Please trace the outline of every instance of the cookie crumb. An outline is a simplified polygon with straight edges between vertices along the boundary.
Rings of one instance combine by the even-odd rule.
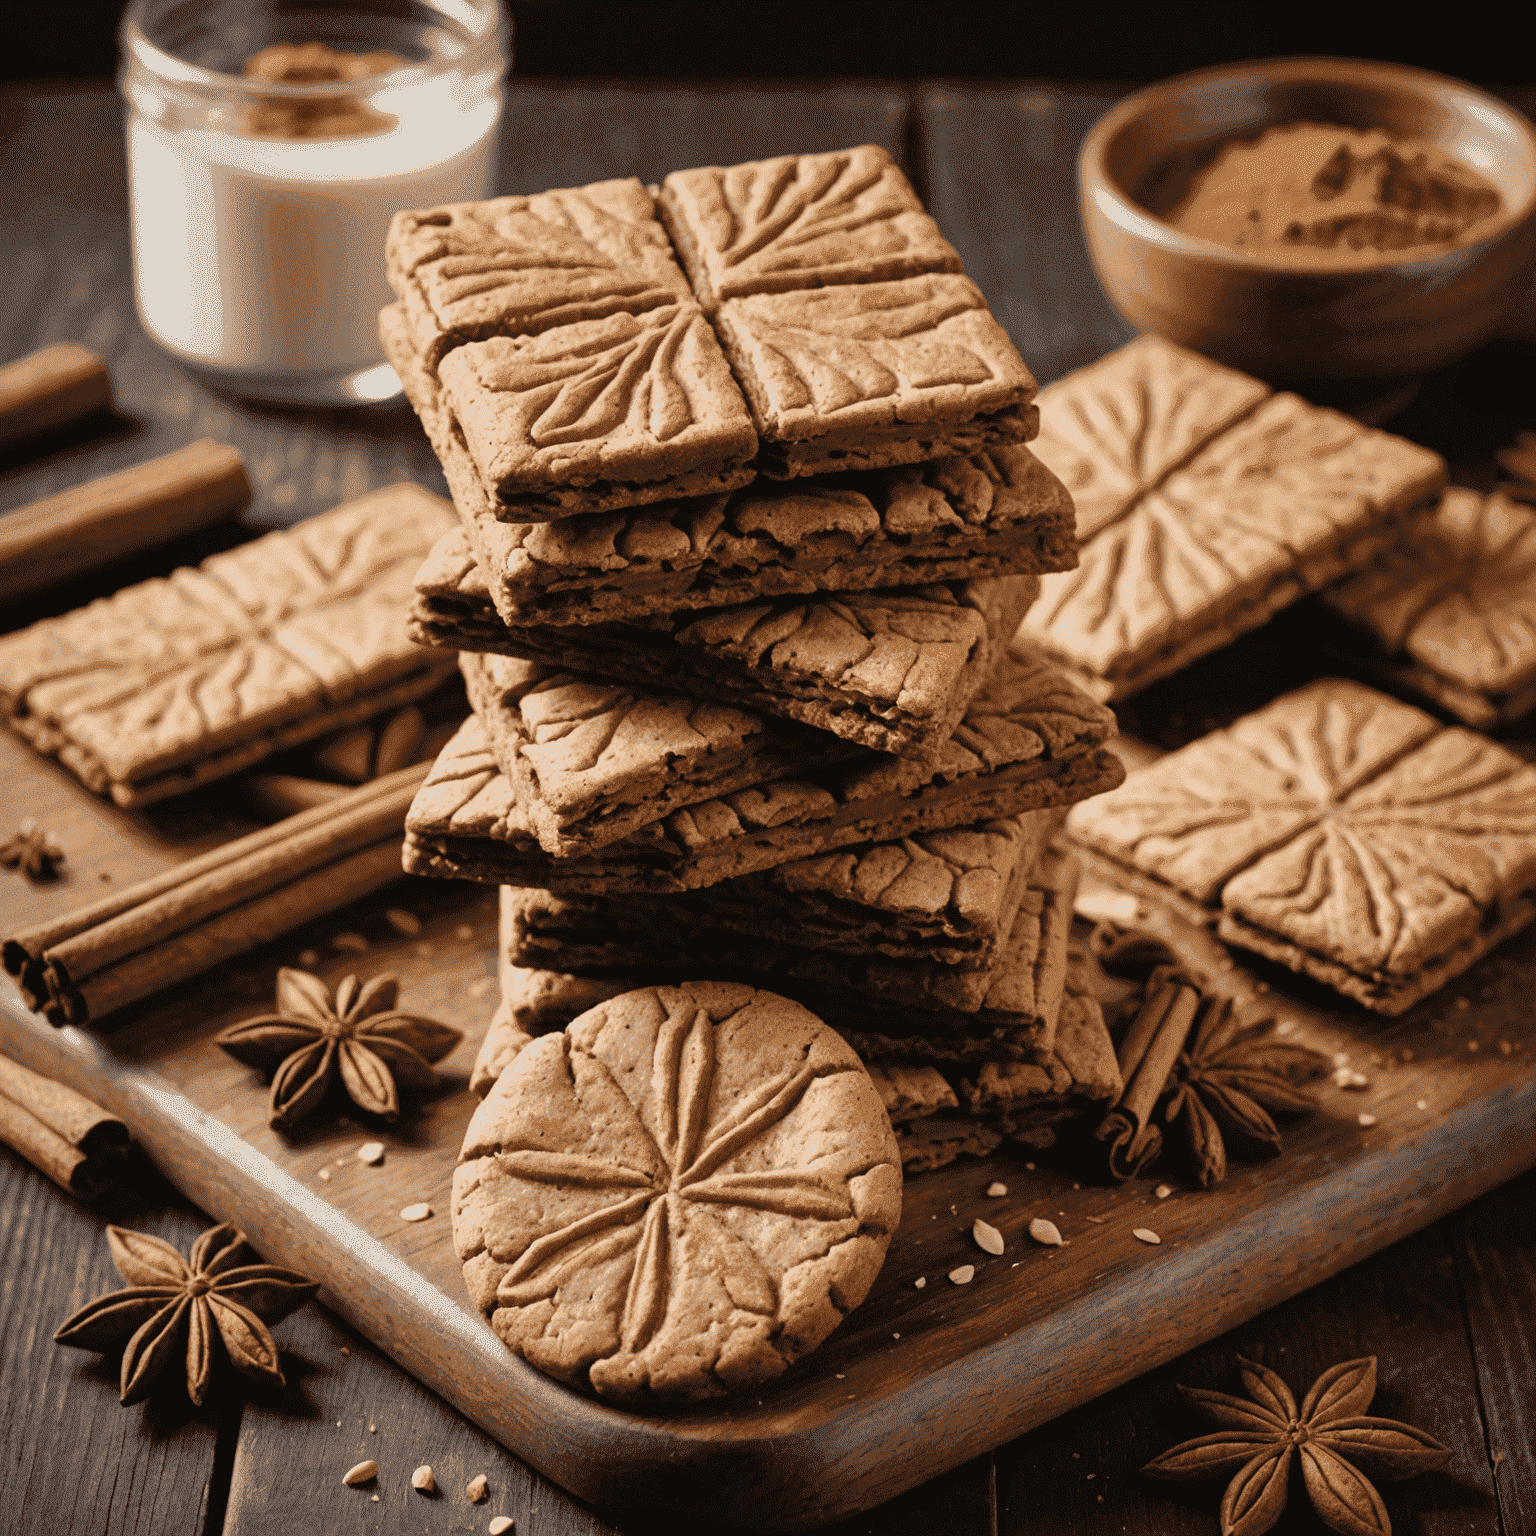
[[[1513,1047],[1508,1040],[1502,1039],[1498,1041],[1498,1047],[1501,1053],[1506,1056],[1512,1054]]]
[[[920,1290],[926,1287],[926,1278],[919,1276],[914,1282],[914,1288]]]
[[[1296,1027],[1295,1022],[1291,1020],[1283,1020],[1277,1025],[1276,1030],[1277,1035],[1283,1036],[1292,1033]]]
[[[1144,1243],[1152,1245],[1158,1245],[1162,1242],[1160,1236],[1150,1229],[1144,1228],[1135,1228],[1132,1235]]]
[[[1469,999],[1465,997],[1456,997],[1454,1001],[1453,1005],[1457,1011],[1465,1011],[1469,1009],[1471,1005]]]
[[[319,958],[318,953],[312,949],[306,949],[299,954],[299,965],[306,967],[312,967],[318,964]]]
[[[467,924],[459,924],[454,931],[454,936],[457,940],[464,941],[468,941],[474,937],[474,930],[472,926]]]
[[[318,1177],[321,1181],[328,1182],[332,1180],[332,1174],[329,1168],[321,1168],[318,1173]]]
[[[1405,1062],[1411,1062],[1414,1058],[1414,1053],[1412,1049],[1406,1047],[1401,1050],[1400,1055],[1401,1060]]]
[[[513,1528],[514,1522],[512,1518],[507,1516],[497,1516],[490,1521],[487,1528],[490,1536],[501,1536]]]
[[[350,1348],[344,1345],[340,1347],[340,1353],[345,1356],[350,1356]]]
[[[1363,1127],[1370,1127],[1377,1124],[1377,1117],[1373,1114],[1362,1112],[1357,1117],[1358,1123]]]
[[[414,952],[419,958],[431,958],[435,953],[434,947],[430,942],[422,941],[413,946]]]
[[[1480,1042],[1474,1039],[1467,1042],[1467,1048],[1469,1052],[1476,1052],[1480,1047]]]
[[[1337,1088],[1353,1090],[1362,1090],[1369,1086],[1369,1080],[1366,1074],[1342,1065],[1333,1072],[1332,1081]]]
[[[376,1166],[383,1163],[386,1151],[384,1143],[376,1141],[371,1141],[361,1144],[355,1154],[357,1161],[370,1166]]]
[[[377,1462],[373,1460],[365,1460],[356,1464],[343,1475],[342,1482],[348,1486],[357,1486],[376,1478],[379,1469]]]
[[[1165,1184],[1161,1184],[1155,1188],[1155,1195],[1157,1199],[1161,1200],[1169,1198],[1173,1192],[1172,1188]]]
[[[1001,1233],[994,1227],[978,1218],[973,1222],[972,1236],[977,1245],[990,1254],[999,1255],[1004,1252],[1005,1244]]]
[[[485,1474],[479,1474],[468,1483],[465,1489],[466,1497],[473,1503],[481,1502],[486,1498],[488,1490],[488,1480]]]
[[[410,1481],[413,1488],[424,1493],[431,1493],[435,1491],[435,1483],[431,1465],[423,1464],[412,1473]]]
[[[1053,1246],[1061,1246],[1063,1242],[1060,1232],[1053,1222],[1042,1218],[1033,1218],[1029,1224],[1028,1231],[1031,1238],[1042,1245]]]
[[[345,932],[333,936],[330,942],[332,948],[342,953],[359,954],[366,952],[370,947],[369,941],[362,935],[350,932]]]
[[[1101,1225],[1107,1223],[1107,1218],[1093,1216],[1089,1215],[1085,1219],[1089,1222],[1097,1225]]]
[[[1008,1188],[1006,1184],[994,1181],[987,1188],[985,1193],[988,1197],[995,1198],[1005,1197],[1008,1193]]]
[[[1340,1068],[1346,1066],[1350,1059],[1347,1052],[1341,1050],[1334,1053],[1332,1059],[1332,1063],[1335,1068]]]
[[[1423,1111],[1427,1109],[1427,1100],[1423,1099],[1419,1099],[1416,1103],[1416,1110]]]
[[[1032,1172],[1036,1170],[1036,1164],[1032,1162],[1026,1162],[1025,1165],[1026,1170]]]
[[[413,937],[421,932],[421,920],[407,910],[396,908],[386,910],[386,919],[393,928],[402,935]]]
[[[376,1423],[370,1422],[368,1426],[368,1433],[373,1434],[377,1434],[377,1428]]]
[[[407,1222],[419,1222],[430,1218],[433,1214],[432,1208],[424,1202],[410,1205],[401,1209],[400,1218]]]
[[[973,1280],[976,1268],[972,1265],[962,1265],[950,1271],[947,1277],[951,1282],[958,1285],[968,1284]]]
[[[494,984],[494,979],[490,977],[480,977],[468,987],[468,994],[473,998],[478,998],[484,996]]]

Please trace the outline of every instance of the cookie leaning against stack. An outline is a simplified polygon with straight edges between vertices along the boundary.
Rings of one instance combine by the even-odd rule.
[[[504,885],[506,999],[475,1076],[483,1092],[527,1041],[622,987],[699,976],[784,991],[831,1021],[866,1061],[925,1084],[924,1109],[971,1114],[981,1068],[1026,1066],[1066,1094],[1073,1080],[1052,1078],[1076,863],[1048,846],[1064,808],[1121,781],[1109,716],[1034,649],[1009,647],[1045,572],[1070,569],[1077,557],[1071,497],[1025,445],[1037,429],[1034,380],[889,155],[870,148],[676,173],[655,196],[633,180],[398,215],[389,240],[389,270],[399,301],[381,316],[381,335],[447,474],[461,522],[421,568],[411,633],[425,645],[458,649],[475,713],[441,755],[408,820],[407,869]],[[551,1007],[528,1007],[516,977],[576,977]]]

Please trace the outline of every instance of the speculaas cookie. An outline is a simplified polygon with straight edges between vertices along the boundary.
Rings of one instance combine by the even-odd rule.
[[[853,1052],[813,1014],[783,998],[747,987],[688,982],[632,992],[591,1009],[562,1031],[525,1045],[475,1112],[466,1133],[453,1185],[453,1236],[470,1294],[507,1346],[538,1369],[614,1400],[636,1404],[699,1400],[767,1383],[817,1346],[869,1292],[901,1213],[901,1180],[893,1133],[872,1082]]]
[[[526,196],[511,196],[395,213],[385,242],[386,274],[400,299],[413,346],[427,369],[435,369],[443,354],[463,342],[498,335],[529,335],[579,321],[603,319],[614,313],[638,314],[690,297],[688,283],[673,257],[649,191],[634,177]]]
[[[843,151],[778,157],[727,167],[704,167],[671,173],[662,184],[658,206],[701,303],[712,312],[723,299],[839,284],[862,284],[934,272],[960,272],[961,262],[888,152],[874,144]]]
[[[584,673],[697,696],[798,721],[872,749],[926,761],[938,754],[996,664],[1038,589],[1036,576],[1012,576],[933,586],[779,599],[657,619],[645,625],[507,626],[495,612],[461,529],[443,539],[420,570],[409,631],[421,644],[515,656]]]
[[[507,624],[579,624],[639,620],[680,610],[714,607],[785,594],[856,590],[1071,568],[1077,557],[1072,501],[1057,479],[1021,445],[900,468],[779,483],[761,479],[736,492],[530,524],[503,522],[492,508],[455,420],[442,402],[437,381],[417,362],[396,305],[380,319],[386,350],[441,462],[491,600]]]
[[[426,696],[451,669],[446,660],[409,643],[404,626],[413,580],[424,554],[455,521],[451,507],[412,484],[400,484],[368,495],[302,523],[57,617],[0,638],[0,708],[9,727],[69,769],[87,786],[128,808],[148,804],[242,769],[276,752]]]
[[[1022,892],[1007,941],[983,968],[966,971],[930,961],[895,960],[753,940],[699,918],[688,924],[675,914],[659,929],[646,899],[611,897],[562,898],[531,888],[503,887],[503,940],[510,964],[523,970],[600,977],[647,979],[692,971],[772,987],[804,1002],[843,1033],[866,1061],[951,1062],[1034,1059],[1051,1048],[1063,988],[1072,904],[1080,871],[1075,858],[1051,849],[1039,860]]]
[[[1365,570],[1326,591],[1321,599],[1368,635],[1383,666],[1382,676],[1423,696],[1473,725],[1484,729],[1516,719],[1536,708],[1536,510],[1500,493],[1486,497],[1456,487],[1411,521],[1402,541]]]
[[[411,873],[545,887],[570,895],[687,891],[855,843],[880,842],[1071,803],[1118,785],[1124,769],[1104,744],[1114,730],[1113,718],[1037,655],[1022,652],[1003,661],[931,766],[867,751],[813,775],[798,767],[781,779],[775,738],[753,738],[760,778],[748,787],[720,796],[686,773],[674,773],[659,740],[629,764],[566,775],[554,806],[535,807],[527,798],[542,788],[542,778],[508,757],[516,742],[538,731],[531,715],[488,726],[474,715],[442,751],[407,816],[406,867]],[[583,793],[602,788],[609,775],[621,793],[650,779],[657,787],[649,800],[613,810],[619,796],[593,795],[591,812],[583,812]],[[619,710],[581,717],[579,729],[618,736],[625,717]],[[600,843],[608,813],[644,823],[621,840]],[[556,687],[554,703],[580,704],[583,695]],[[590,854],[576,851],[582,839],[592,842]],[[548,852],[552,839],[567,852]],[[554,735],[567,716],[551,721]]]
[[[1038,430],[1037,384],[975,284],[961,275],[943,273],[879,282],[756,295],[724,301],[712,320],[750,407],[759,440],[757,467],[769,477],[782,478],[970,455],[1033,438]]]
[[[1112,863],[1119,876],[1216,922],[1220,937],[1322,981],[1374,1011],[1396,1015],[1444,983],[1536,916],[1536,770],[1498,744],[1355,683],[1324,678],[1137,772],[1116,793],[1073,809],[1068,825],[1074,839]]]
[[[1042,595],[1020,632],[1076,670],[1101,699],[1123,698],[1253,628],[1298,598],[1366,564],[1397,540],[1401,515],[1443,487],[1446,468],[1437,454],[1286,394],[1272,396],[1263,384],[1147,335],[1051,386],[1041,394],[1042,429],[1033,451],[1066,483],[1077,505],[1081,563],[1073,573],[1043,577]]]

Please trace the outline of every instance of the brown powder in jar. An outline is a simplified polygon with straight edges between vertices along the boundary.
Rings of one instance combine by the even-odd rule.
[[[1301,122],[1270,128],[1259,139],[1228,143],[1167,218],[1179,230],[1239,250],[1267,256],[1322,256],[1350,266],[1391,251],[1448,249],[1502,208],[1500,194],[1492,184],[1427,141],[1393,138],[1383,131]]]
[[[243,131],[256,136],[290,138],[361,136],[382,132],[394,126],[396,118],[377,111],[355,97],[341,96],[311,100],[270,97],[256,99],[246,115]],[[362,79],[388,73],[407,63],[401,55],[383,51],[361,54],[343,53],[317,41],[303,44],[284,43],[272,45],[249,57],[243,66],[246,77],[277,83],[301,84]]]

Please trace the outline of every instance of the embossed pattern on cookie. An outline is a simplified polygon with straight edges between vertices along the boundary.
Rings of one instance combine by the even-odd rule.
[[[1154,338],[1145,337],[1045,390],[1038,456],[1062,478],[1076,500],[1081,548],[1077,571],[1043,578],[1041,598],[1021,631],[1089,678],[1101,698],[1122,698],[1261,623],[1282,607],[1367,562],[1398,538],[1397,517],[1444,484],[1444,464],[1429,451],[1288,395],[1269,396],[1266,386]]]
[[[426,694],[444,676],[443,660],[411,644],[403,629],[415,574],[424,553],[455,522],[451,507],[415,486],[385,489],[227,552],[0,639],[0,702],[7,724],[90,786],[127,807],[146,804],[240,769],[284,747],[309,740]]]
[[[940,232],[888,152],[873,144],[846,151],[776,158],[725,167],[706,167],[671,173],[662,185],[660,205],[701,302],[710,309],[726,298],[844,283],[864,283],[933,272],[960,272],[960,257]]]
[[[689,288],[655,214],[653,199],[636,178],[608,180],[584,187],[398,212],[386,239],[386,274],[404,306],[416,350],[427,368],[434,370],[443,354],[464,341],[495,335],[530,335],[571,323],[622,313],[637,314],[690,297]]]
[[[1536,511],[1499,492],[1487,497],[1455,487],[1446,492],[1437,506],[1413,518],[1401,543],[1355,577],[1328,590],[1323,600],[1370,634],[1386,655],[1405,663],[1396,675],[1473,724],[1485,726],[1518,717],[1536,706]]]
[[[913,462],[949,453],[967,453],[1034,437],[1036,384],[974,283],[960,275],[934,274],[881,283],[848,285],[727,300],[714,315],[715,325],[750,404],[762,446],[758,462],[765,473],[783,478],[830,469]]]
[[[453,1230],[468,1289],[508,1348],[550,1375],[624,1402],[700,1400],[770,1381],[820,1343],[869,1290],[902,1209],[894,1136],[871,1081],[851,1050],[813,1015],[783,998],[744,987],[686,983],[631,993],[595,1007],[563,1031],[525,1045],[474,1114],[454,1173]]]
[[[640,315],[618,314],[524,337],[494,336],[454,348],[439,363],[439,377],[474,462],[499,514],[515,521],[537,520],[527,495],[582,488],[601,500],[604,487],[621,481],[629,504],[681,494],[703,494],[746,484],[755,438],[719,347],[700,307],[690,301],[649,310]],[[503,504],[520,494],[525,498],[514,515]]]
[[[1398,1014],[1536,916],[1536,771],[1500,745],[1356,684],[1325,678],[1131,775],[1119,792],[1073,809],[1068,826],[1076,841],[1187,900],[1217,923],[1220,936],[1325,982],[1376,1011]]]

